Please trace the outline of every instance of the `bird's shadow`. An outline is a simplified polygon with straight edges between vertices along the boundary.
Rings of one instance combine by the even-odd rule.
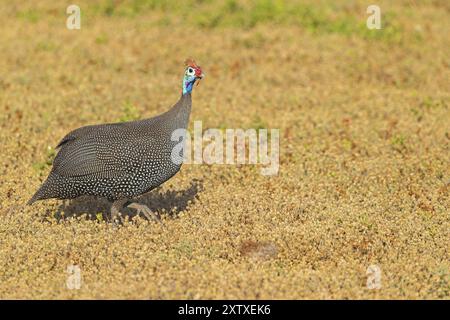
[[[147,205],[151,210],[162,215],[168,215],[175,218],[179,213],[187,208],[189,204],[198,199],[198,194],[203,188],[202,181],[194,179],[186,189],[180,190],[168,190],[162,193],[160,187],[155,189],[148,193],[134,199],[132,201]],[[111,206],[111,202],[104,198],[83,196],[75,199],[64,201],[57,209],[55,216],[58,221],[72,218],[76,218],[84,216],[90,220],[108,220]],[[136,216],[136,211],[125,207],[121,211],[123,217],[127,216],[131,219]]]

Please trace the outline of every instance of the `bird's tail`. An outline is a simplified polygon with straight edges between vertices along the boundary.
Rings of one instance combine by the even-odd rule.
[[[39,200],[41,200],[41,195],[42,197],[40,190],[41,192],[41,187],[32,197],[27,203],[27,205],[31,205],[35,202]]]
[[[49,199],[48,181],[47,179],[41,186],[27,203],[27,205],[30,205],[39,200]]]

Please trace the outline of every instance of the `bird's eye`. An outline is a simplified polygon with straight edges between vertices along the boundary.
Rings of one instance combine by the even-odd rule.
[[[194,71],[192,68],[189,68],[188,71],[188,73],[192,74]]]

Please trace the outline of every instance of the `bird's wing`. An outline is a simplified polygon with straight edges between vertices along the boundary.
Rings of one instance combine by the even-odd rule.
[[[52,172],[65,177],[71,177],[94,176],[100,178],[117,178],[129,175],[132,171],[143,159],[145,148],[142,148],[142,137],[138,138],[129,133],[130,127],[121,123],[115,124],[82,127],[71,132],[62,139],[58,146],[60,149],[54,160]]]

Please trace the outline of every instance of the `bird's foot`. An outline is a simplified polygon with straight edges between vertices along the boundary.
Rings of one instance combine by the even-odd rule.
[[[110,215],[110,221],[115,225],[119,225],[123,223],[123,219],[121,214],[120,209],[122,209],[124,203],[126,203],[126,200],[119,200],[114,202],[111,208]]]
[[[143,214],[147,220],[153,220],[158,222],[162,224],[161,218],[159,214],[154,212],[147,206],[142,204],[136,203],[132,203],[127,206],[128,207],[134,209],[136,209],[138,215]]]
[[[120,212],[115,212],[111,211],[110,220],[114,225],[121,225],[123,223],[123,219]]]
[[[123,218],[119,215],[117,216],[112,218],[111,220],[114,225],[118,226],[123,224]]]

